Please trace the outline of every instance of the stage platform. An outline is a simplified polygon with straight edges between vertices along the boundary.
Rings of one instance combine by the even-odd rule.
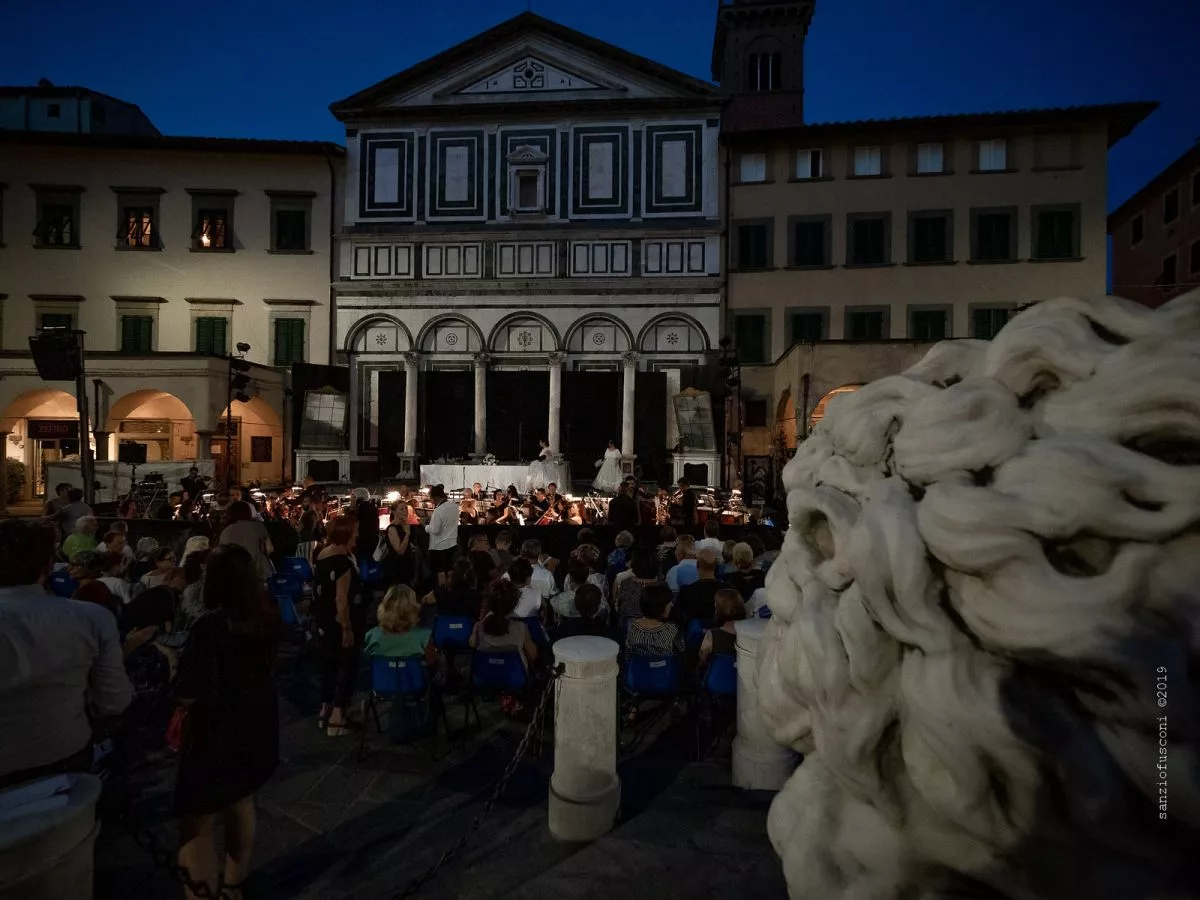
[[[420,466],[420,479],[422,487],[441,483],[448,490],[459,490],[470,487],[476,482],[480,483],[488,493],[514,485],[522,494],[526,492],[526,480],[529,470],[529,464],[499,463],[495,465],[450,463],[446,464],[426,464]],[[552,474],[550,479],[558,485],[563,493],[569,491],[571,486],[571,471],[568,463],[549,464]]]

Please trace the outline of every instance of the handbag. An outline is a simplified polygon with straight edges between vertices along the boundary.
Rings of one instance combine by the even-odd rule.
[[[189,708],[180,706],[175,709],[166,730],[165,739],[168,746],[176,753],[181,752],[184,736],[184,728]]]
[[[382,563],[387,556],[391,549],[388,533],[393,526],[389,525],[388,529],[383,532],[373,554],[373,561]]]

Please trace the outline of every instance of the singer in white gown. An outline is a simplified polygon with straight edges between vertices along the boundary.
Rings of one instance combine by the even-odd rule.
[[[527,490],[534,490],[538,488],[544,488],[555,478],[551,461],[553,454],[546,439],[539,439],[540,450],[538,459],[530,464],[526,480],[527,484]]]
[[[606,450],[597,475],[593,483],[595,490],[606,493],[615,493],[623,480],[620,464],[621,452],[616,446],[614,442],[610,441]]]

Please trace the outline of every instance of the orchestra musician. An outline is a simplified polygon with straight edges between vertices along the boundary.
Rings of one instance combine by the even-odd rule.
[[[526,519],[532,522],[540,522],[550,509],[550,504],[547,498],[545,489],[541,488],[536,488],[527,498],[524,506],[526,515]]]
[[[462,498],[459,505],[460,513],[460,524],[465,525],[472,525],[479,524],[481,520],[481,515],[475,495],[471,489],[464,489]]]
[[[684,478],[680,478],[678,482],[678,489],[671,499],[671,518],[677,524],[686,528],[695,527],[696,521],[697,499],[695,493],[691,490],[689,482]]]

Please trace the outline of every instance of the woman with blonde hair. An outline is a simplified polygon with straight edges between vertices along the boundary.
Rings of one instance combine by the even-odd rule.
[[[364,647],[366,654],[374,656],[396,657],[423,656],[428,665],[437,663],[437,652],[431,640],[432,631],[419,625],[421,607],[415,593],[409,586],[401,584],[391,587],[380,602],[377,612],[378,625],[367,632]]]
[[[753,549],[748,543],[740,542],[733,547],[732,556],[733,571],[726,575],[725,579],[733,588],[737,589],[743,600],[748,601],[756,590],[765,586],[765,573],[755,565],[755,554]]]
[[[745,601],[735,588],[722,588],[717,591],[714,597],[715,613],[715,627],[706,631],[699,650],[699,660],[702,665],[714,655],[736,655],[736,639],[735,622],[747,618],[747,613]]]

